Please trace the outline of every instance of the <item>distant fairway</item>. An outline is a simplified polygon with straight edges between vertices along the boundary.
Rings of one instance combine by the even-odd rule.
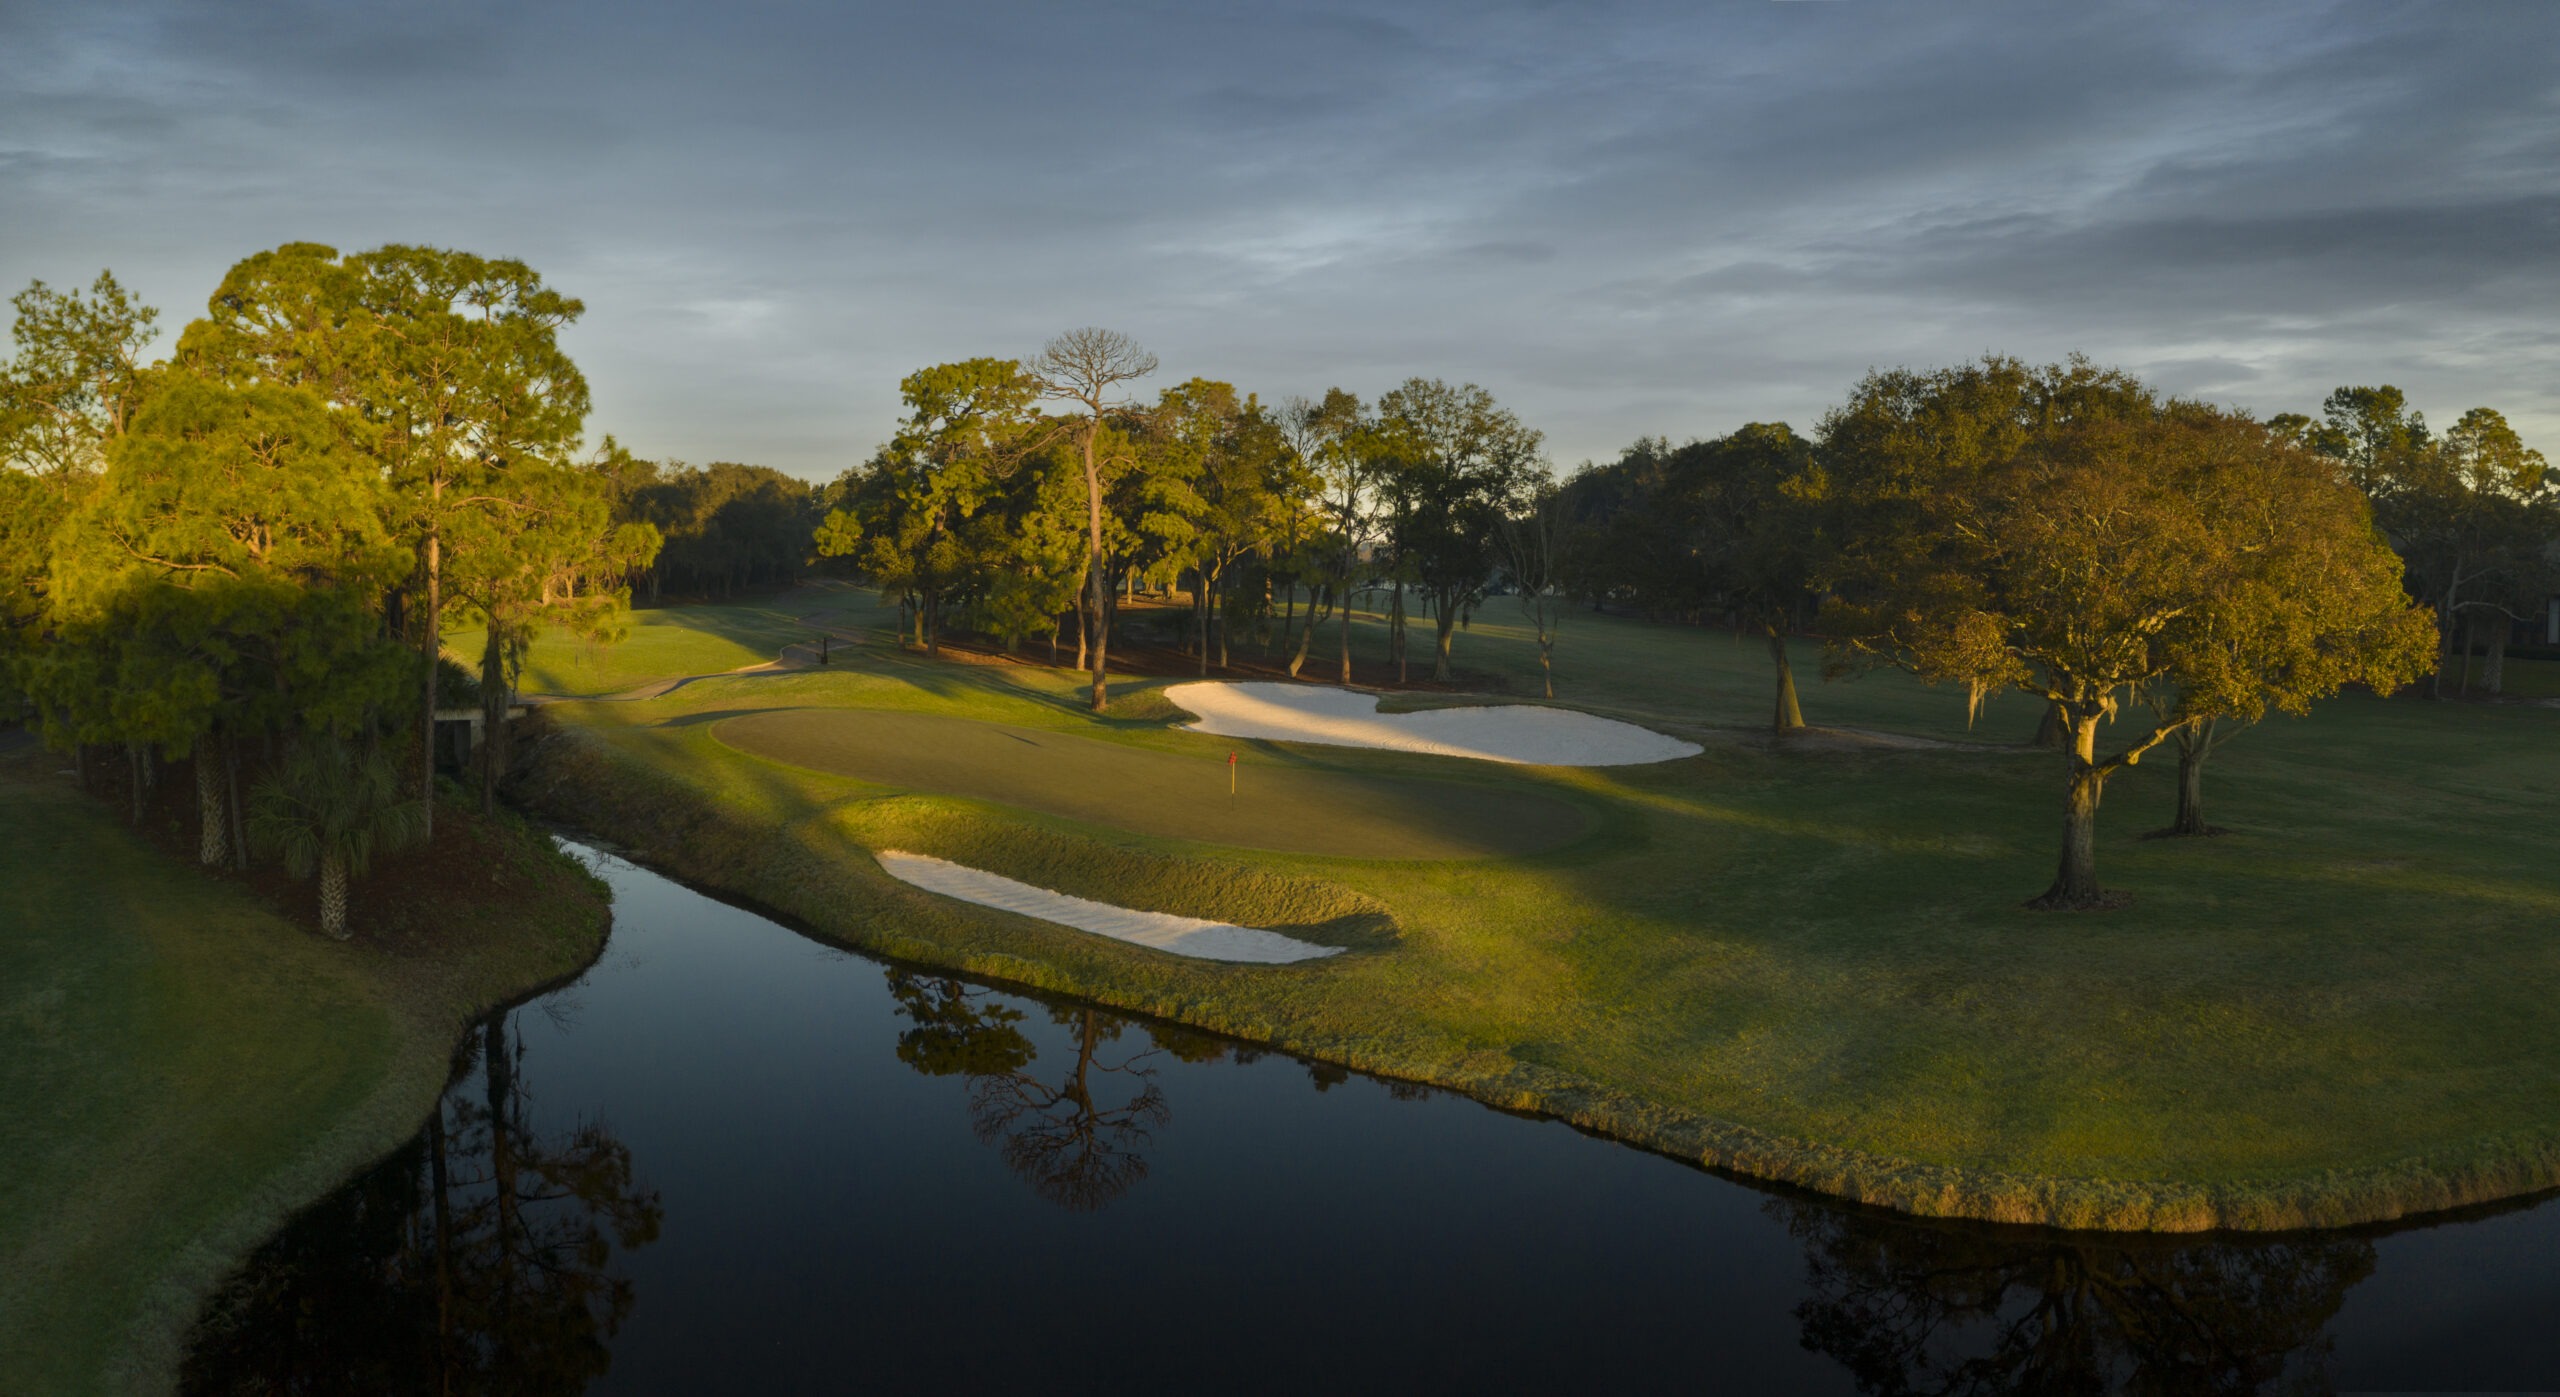
[[[741,715],[718,723],[714,735],[726,745],[784,763],[906,789],[985,799],[1072,819],[1156,836],[1283,852],[1377,859],[1441,860],[1536,853],[1572,842],[1590,826],[1588,814],[1569,801],[1518,788],[1343,772],[1247,756],[1232,805],[1223,755],[1185,756],[1033,729],[921,713],[838,709],[791,709]]]
[[[720,673],[774,661],[783,645],[812,642],[820,629],[872,623],[879,611],[866,592],[811,588],[750,602],[672,606],[629,612],[627,635],[612,643],[589,642],[555,628],[539,635],[526,659],[520,686],[529,693],[562,696],[612,695],[660,679]],[[477,672],[485,637],[481,628],[450,629],[443,636],[444,650],[470,671]]]

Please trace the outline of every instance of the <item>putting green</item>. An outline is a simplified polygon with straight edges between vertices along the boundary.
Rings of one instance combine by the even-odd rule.
[[[1232,800],[1223,754],[1191,756],[1037,730],[917,713],[832,708],[776,710],[726,718],[713,731],[725,745],[784,763],[905,789],[985,799],[1075,820],[1151,835],[1262,850],[1375,859],[1446,860],[1535,853],[1568,844],[1586,832],[1591,818],[1577,803],[1514,786],[1356,774],[1287,757],[1248,758]]]

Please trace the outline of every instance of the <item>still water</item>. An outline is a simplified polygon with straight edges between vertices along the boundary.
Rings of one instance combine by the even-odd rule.
[[[194,1391],[710,1392],[897,1391],[1589,1391],[1674,1386],[1745,1392],[2524,1390],[2560,1385],[2560,1203],[2519,1206],[2397,1231],[2178,1242],[1922,1223],[1754,1187],[1541,1121],[1059,1001],[1042,1000],[838,951],[609,856],[588,855],[616,888],[616,927],[603,959],[577,984],[491,1018],[464,1046],[438,1116],[412,1145],[316,1206],[253,1258],[201,1321],[187,1380]]]

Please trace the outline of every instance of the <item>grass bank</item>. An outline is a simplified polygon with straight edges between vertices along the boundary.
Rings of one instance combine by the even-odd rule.
[[[263,872],[246,878],[201,872],[185,858],[186,821],[170,801],[155,806],[139,833],[110,804],[79,794],[51,754],[21,751],[0,759],[0,1121],[0,1390],[18,1393],[153,1392],[170,1387],[196,1309],[236,1262],[294,1212],[415,1133],[443,1086],[459,1033],[484,1010],[581,970],[601,948],[608,914],[603,887],[519,821],[484,822],[441,810],[434,848],[384,863],[356,890],[353,942],[331,943],[309,927],[311,889]],[[182,769],[162,790],[193,795]]]
[[[535,695],[608,696],[662,678],[721,673],[776,660],[783,646],[812,642],[820,632],[885,621],[867,596],[850,591],[802,587],[771,597],[731,603],[679,605],[631,612],[626,636],[615,642],[601,644],[556,631],[541,638],[527,659],[520,686]],[[462,628],[444,635],[444,650],[476,673],[485,636],[479,628]]]
[[[2146,764],[2109,786],[2100,867],[2134,902],[2109,915],[2052,916],[2019,906],[2050,879],[2063,777],[2057,758],[1981,740],[2025,737],[2035,714],[2015,704],[1968,732],[1960,696],[1883,675],[1808,690],[1814,721],[1919,742],[1767,741],[1750,731],[1767,707],[1766,651],[1693,630],[1584,617],[1564,697],[1705,740],[1703,756],[1641,768],[1534,770],[1326,748],[1341,774],[1441,787],[1401,815],[1423,829],[1512,794],[1574,805],[1582,827],[1539,853],[1480,858],[1360,857],[1150,822],[1147,785],[1084,778],[1078,810],[1061,814],[1037,765],[987,758],[961,784],[723,740],[746,714],[814,709],[835,727],[911,714],[1071,737],[1129,755],[1214,761],[1239,744],[1251,765],[1315,757],[1179,732],[1133,683],[1100,720],[1081,712],[1077,677],[1033,667],[935,664],[888,646],[846,647],[835,670],[709,681],[654,702],[557,708],[527,797],[690,879],[766,904],[849,944],[1073,994],[1558,1116],[1686,1158],[1920,1214],[2116,1229],[2288,1228],[2382,1220],[2560,1185],[2560,868],[2547,854],[2560,803],[2560,715],[2544,708],[2347,700],[2244,734],[2214,759],[2207,790],[2223,839],[2143,841],[2172,809],[2174,770]],[[880,875],[867,851],[906,847],[1152,911],[1322,923],[1296,903],[1361,908],[1375,934],[1343,958],[1281,968],[1200,965],[929,897]],[[1535,658],[1529,640],[1481,619],[1460,639],[1462,661],[1492,673]],[[1332,819],[1321,803],[1283,809],[1244,803],[1244,822]]]

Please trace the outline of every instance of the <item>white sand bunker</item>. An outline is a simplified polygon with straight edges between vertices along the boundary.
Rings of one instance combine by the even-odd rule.
[[[1342,948],[1316,945],[1270,931],[1160,913],[1133,910],[1062,894],[934,857],[884,849],[875,855],[882,868],[894,878],[937,894],[1188,957],[1220,961],[1277,964],[1338,955]]]
[[[1377,713],[1378,696],[1336,688],[1263,682],[1209,683],[1180,684],[1164,690],[1168,700],[1199,717],[1190,730],[1212,735],[1386,749],[1529,765],[1606,766],[1653,763],[1698,755],[1702,747],[1631,724],[1570,710],[1532,705],[1475,706],[1393,714]]]

